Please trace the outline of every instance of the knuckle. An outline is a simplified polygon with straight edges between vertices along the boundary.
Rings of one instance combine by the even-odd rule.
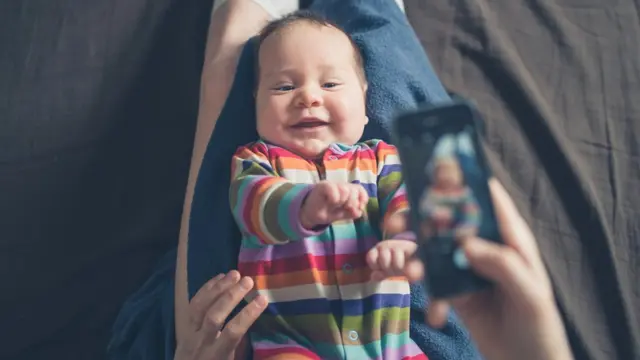
[[[194,297],[189,304],[189,311],[192,317],[196,316],[202,312],[202,300],[199,298]]]
[[[228,279],[224,279],[226,280],[221,281],[216,284],[215,285],[212,290],[212,293],[217,295],[223,293],[224,293],[230,282],[230,280]]]
[[[230,304],[234,302],[238,296],[237,295],[237,291],[234,290],[236,289],[232,289],[224,294],[222,298],[222,301],[225,303]]]
[[[502,268],[507,269],[513,269],[519,266],[519,256],[513,249],[509,248],[505,248],[502,252],[502,256],[497,256],[496,260]]]
[[[224,317],[219,314],[215,313],[213,314],[208,314],[206,321],[208,325],[212,328],[217,329],[221,328],[224,323],[225,319]]]
[[[239,339],[244,335],[244,331],[241,326],[238,325],[233,323],[229,323],[225,328],[224,333],[225,333],[225,337],[230,341],[234,341]]]

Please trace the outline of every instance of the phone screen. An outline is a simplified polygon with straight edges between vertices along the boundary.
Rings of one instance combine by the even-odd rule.
[[[490,174],[477,132],[477,114],[467,104],[456,104],[420,111],[399,117],[395,123],[395,141],[400,155],[411,208],[413,227],[419,238],[421,250],[427,269],[428,288],[435,297],[444,297],[485,287],[488,283],[472,272],[458,243],[466,237],[478,237],[493,241],[501,241],[488,186]]]

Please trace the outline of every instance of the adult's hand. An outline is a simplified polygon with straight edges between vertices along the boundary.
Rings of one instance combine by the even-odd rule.
[[[232,271],[227,274],[221,274],[212,279],[201,288],[192,299],[189,306],[190,320],[189,333],[178,343],[174,360],[222,360],[245,359],[247,347],[245,335],[250,327],[264,310],[267,305],[267,300],[262,296],[256,297],[225,325],[225,321],[232,311],[253,287],[253,281],[247,277],[242,278],[237,271]]]
[[[563,360],[572,358],[562,321],[555,303],[552,286],[539,252],[536,241],[529,227],[519,213],[506,191],[497,180],[490,180],[490,188],[504,245],[497,244],[475,238],[465,238],[461,245],[472,268],[482,276],[494,282],[495,286],[489,290],[465,295],[444,301],[432,301],[427,312],[427,320],[433,326],[438,327],[445,323],[451,305],[465,325],[484,357],[488,359],[552,359]],[[411,282],[423,280],[424,268],[418,259],[413,259],[405,268],[405,274]],[[399,229],[405,226],[406,219],[396,218],[385,226]]]

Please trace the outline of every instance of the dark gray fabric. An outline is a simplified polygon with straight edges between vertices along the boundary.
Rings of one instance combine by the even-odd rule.
[[[640,24],[636,0],[406,0],[410,18],[441,80],[449,88],[475,101],[486,117],[489,149],[497,174],[504,182],[531,223],[539,241],[569,327],[577,359],[640,359],[640,101]]]
[[[2,0],[0,4],[0,285],[0,359],[63,359],[96,360],[103,358],[115,316],[125,299],[140,287],[164,253],[176,245],[197,114],[200,75],[206,34],[210,17],[211,0],[65,0]]]
[[[3,290],[0,299],[0,359],[102,359],[115,314],[126,297],[140,287],[161,255],[176,244],[196,116],[201,62],[212,0],[67,0],[7,0],[0,3],[0,281]],[[569,323],[577,359],[640,359],[639,278],[640,148],[636,140],[640,135],[640,23],[635,0],[405,0],[410,18],[441,80],[450,88],[476,101],[487,118],[490,153],[498,174],[532,223],[541,245]]]

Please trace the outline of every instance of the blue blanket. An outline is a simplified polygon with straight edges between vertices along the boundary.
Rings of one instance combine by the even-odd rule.
[[[451,100],[435,74],[426,55],[405,16],[392,0],[316,0],[311,9],[334,21],[352,35],[363,52],[369,84],[367,107],[370,121],[362,138],[379,138],[390,142],[389,121],[397,112],[415,108],[420,103],[444,102]],[[254,42],[250,41],[245,47],[238,66],[238,71],[228,99],[218,121],[207,150],[197,182],[191,215],[188,257],[189,291],[191,297],[213,275],[235,269],[240,235],[231,214],[228,201],[231,156],[238,146],[257,139],[252,91],[254,83]],[[124,306],[114,327],[114,335],[109,347],[110,356],[115,359],[171,359],[173,346],[173,275],[175,251],[165,260],[151,279]],[[426,298],[421,285],[413,285],[411,291],[411,336],[432,360],[476,359],[480,357],[464,329],[452,315],[444,329],[434,330],[423,323]]]

